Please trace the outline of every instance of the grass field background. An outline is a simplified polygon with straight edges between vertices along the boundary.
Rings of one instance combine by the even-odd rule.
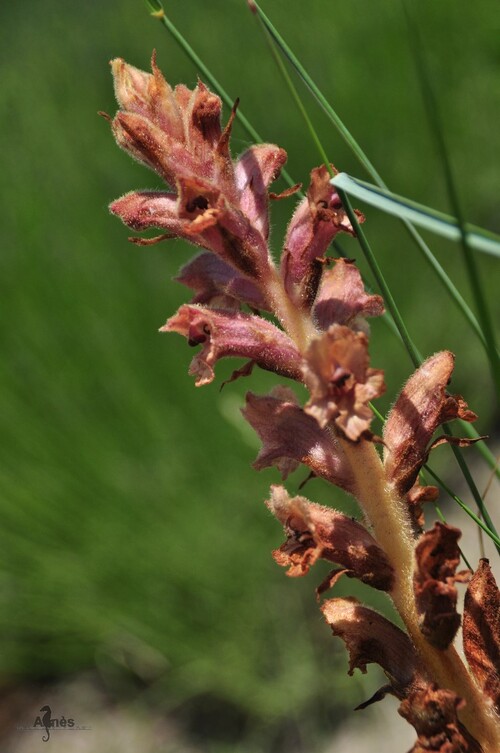
[[[107,212],[107,203],[132,188],[159,188],[159,179],[119,151],[97,110],[116,111],[108,62],[115,55],[146,69],[153,49],[169,82],[195,84],[197,71],[139,0],[74,2],[28,0],[2,5],[1,115],[3,210],[0,406],[2,466],[0,477],[0,675],[5,682],[55,679],[94,666],[116,696],[143,692],[148,701],[206,720],[207,736],[224,741],[244,740],[262,751],[294,724],[314,736],[376,688],[376,674],[366,684],[346,677],[346,658],[319,618],[313,592],[324,571],[293,582],[273,563],[269,552],[281,542],[281,532],[262,504],[277,473],[250,470],[259,445],[238,415],[245,390],[264,391],[275,383],[273,375],[259,374],[218,391],[233,364],[218,366],[218,383],[196,390],[186,370],[193,354],[182,339],[158,334],[158,329],[188,294],[170,279],[194,251],[180,242],[139,249],[127,243],[128,230]],[[426,122],[400,7],[393,2],[273,0],[262,4],[395,192],[449,212],[440,167]],[[495,0],[471,8],[463,2],[421,0],[418,14],[467,219],[499,232],[500,96],[500,24]],[[319,159],[244,2],[233,0],[173,0],[167,4],[171,17],[266,139],[287,148],[291,176],[304,182]],[[485,355],[398,223],[368,210],[365,228],[415,340],[424,355],[446,347],[458,353],[454,386],[480,414],[479,432],[494,432],[497,415]],[[381,322],[372,324],[372,365],[386,368],[388,391],[380,407],[384,411],[412,369],[406,353]],[[309,109],[329,156],[337,168],[366,177],[336,132],[305,94]],[[433,250],[466,297],[471,299],[458,246],[429,237]],[[496,322],[500,313],[498,262],[482,255],[479,267]],[[295,202],[291,199],[274,206],[273,244],[277,254]],[[316,479],[304,491],[315,501],[351,507],[338,493]],[[450,479],[456,470],[450,451],[441,449],[436,463]],[[244,151],[249,141],[237,126],[232,152]],[[367,270],[354,241],[347,238],[343,247]],[[293,492],[306,474],[299,471],[287,486]],[[339,590],[352,593],[352,581]]]

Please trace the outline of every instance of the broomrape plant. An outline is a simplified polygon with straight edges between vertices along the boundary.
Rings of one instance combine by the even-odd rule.
[[[390,596],[404,623],[406,632],[354,598],[327,598],[320,607],[334,635],[343,638],[350,656],[349,674],[376,661],[389,680],[363,707],[391,693],[400,700],[399,713],[413,725],[418,735],[412,753],[497,753],[500,749],[499,594],[487,560],[482,560],[475,571],[458,571],[460,530],[440,522],[425,531],[423,504],[437,499],[437,487],[421,485],[418,475],[433,448],[447,441],[463,447],[474,441],[444,434],[432,439],[438,427],[456,418],[471,423],[476,417],[461,396],[446,392],[454,365],[454,355],[446,350],[429,357],[409,378],[387,417],[382,438],[371,433],[372,401],[385,391],[383,370],[370,367],[368,318],[384,314],[383,298],[367,292],[353,260],[327,257],[329,246],[338,233],[357,234],[330,179],[334,166],[324,165],[312,169],[306,196],[300,199],[287,229],[279,266],[273,260],[269,247],[269,200],[287,198],[301,187],[296,186],[278,195],[268,190],[288,159],[284,150],[272,144],[255,144],[234,161],[229,148],[236,103],[224,129],[221,125],[221,100],[200,81],[192,92],[185,85],[169,86],[152,57],[152,74],[140,71],[118,58],[111,63],[119,109],[111,124],[116,143],[130,155],[160,175],[168,186],[165,191],[132,191],[111,204],[110,211],[136,232],[155,227],[163,232],[152,239],[131,238],[136,244],[147,245],[178,236],[204,250],[182,268],[177,279],[195,292],[191,302],[181,306],[160,330],[182,334],[191,346],[201,346],[189,366],[197,387],[212,382],[218,359],[235,356],[247,359],[246,365],[233,373],[231,379],[250,375],[255,365],[305,385],[310,396],[302,406],[289,386],[276,386],[267,396],[248,393],[243,414],[263,443],[253,467],[277,466],[284,479],[300,465],[354,496],[363,512],[362,522],[300,496],[290,496],[284,486],[273,486],[266,504],[284,528],[285,542],[272,555],[291,577],[305,575],[320,557],[336,565],[316,590],[319,599],[343,577],[356,578]],[[457,610],[456,582],[468,582],[462,625],[467,668],[452,645],[461,620]]]

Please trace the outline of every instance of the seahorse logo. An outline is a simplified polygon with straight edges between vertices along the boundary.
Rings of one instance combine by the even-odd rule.
[[[42,737],[42,741],[47,742],[50,738],[50,729],[52,725],[51,710],[50,706],[46,705],[40,709],[40,712],[44,712],[41,720],[42,724],[46,731],[46,736]]]

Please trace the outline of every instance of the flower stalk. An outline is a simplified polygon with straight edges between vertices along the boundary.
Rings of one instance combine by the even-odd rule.
[[[447,393],[455,357],[446,350],[429,357],[408,380],[389,414],[382,439],[373,435],[371,402],[385,392],[384,371],[370,367],[368,318],[384,314],[382,297],[367,293],[353,260],[327,257],[329,247],[340,231],[363,238],[359,225],[365,218],[346,204],[329,180],[336,168],[327,164],[313,169],[306,194],[301,196],[288,226],[278,269],[269,248],[269,200],[289,198],[295,188],[277,196],[268,190],[285,165],[286,153],[273,144],[257,144],[234,160],[229,149],[236,104],[225,127],[221,123],[222,102],[200,81],[193,91],[182,85],[170,87],[153,58],[151,75],[118,60],[112,62],[119,111],[111,123],[117,145],[165,179],[165,191],[132,191],[111,204],[110,211],[136,232],[158,227],[162,235],[150,239],[132,238],[134,242],[151,244],[177,236],[204,250],[182,268],[178,280],[195,292],[192,301],[179,309],[161,329],[183,335],[191,346],[201,346],[189,366],[198,386],[213,382],[218,359],[238,356],[247,360],[230,378],[248,377],[256,366],[306,386],[310,398],[301,406],[291,387],[278,386],[264,397],[249,393],[243,414],[263,442],[254,466],[258,469],[276,466],[284,479],[303,463],[311,472],[355,496],[365,517],[362,523],[303,497],[290,497],[284,487],[272,487],[268,507],[284,527],[286,541],[273,555],[292,577],[305,575],[320,557],[337,565],[316,590],[319,598],[343,577],[355,578],[389,594],[407,629],[406,633],[354,599],[327,598],[320,607],[334,634],[344,639],[350,655],[350,671],[378,661],[390,681],[366,705],[390,692],[401,701],[400,712],[416,729],[415,753],[496,753],[500,748],[500,683],[495,666],[500,640],[494,614],[500,599],[486,561],[479,566],[469,585],[464,622],[464,649],[475,681],[452,646],[459,623],[455,583],[470,580],[470,571],[457,573],[459,531],[441,523],[426,531],[422,504],[437,500],[437,487],[420,485],[419,474],[431,450],[444,442],[463,447],[475,441],[444,434],[432,440],[437,428],[455,419],[470,422],[476,418],[461,396]]]

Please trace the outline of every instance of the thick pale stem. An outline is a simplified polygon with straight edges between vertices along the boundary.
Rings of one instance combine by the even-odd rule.
[[[292,302],[287,294],[282,280],[277,270],[273,268],[272,275],[266,284],[266,291],[272,303],[274,313],[289,336],[293,339],[301,353],[305,353],[312,338],[318,334],[311,320],[309,312],[303,312]]]
[[[414,555],[415,540],[413,535],[411,522],[405,502],[396,496],[386,483],[382,463],[373,443],[363,440],[356,444],[339,439],[350,463],[356,480],[356,495],[373,529],[373,534],[388,556],[396,574],[395,585],[390,595],[431,677],[441,687],[453,690],[467,702],[460,716],[467,728],[483,747],[484,753],[500,753],[500,727],[497,717],[487,705],[484,698],[454,648],[442,651],[433,648],[426,640],[420,631],[413,587]]]

